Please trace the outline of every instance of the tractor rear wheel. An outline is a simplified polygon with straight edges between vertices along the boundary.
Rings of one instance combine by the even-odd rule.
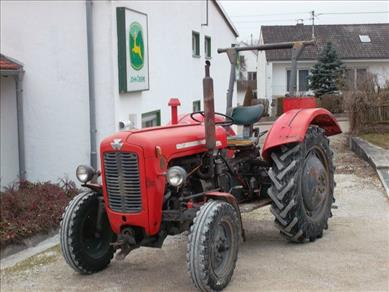
[[[333,202],[334,178],[333,153],[329,146],[329,140],[324,134],[324,130],[316,126],[309,126],[303,142],[296,144],[283,145],[271,153],[272,167],[269,171],[269,177],[271,178],[272,184],[268,190],[268,194],[272,200],[272,204],[271,211],[275,217],[275,222],[281,233],[289,240],[295,242],[304,242],[308,240],[313,241],[322,236],[324,229],[327,229],[328,219],[331,215],[331,206]]]
[[[99,201],[98,200],[98,194],[94,192],[86,192],[78,195],[70,202],[64,212],[60,226],[60,242],[62,253],[67,263],[76,271],[82,274],[89,274],[100,271],[108,266],[114,254],[114,250],[110,243],[114,240],[114,234],[110,226],[106,213],[103,212],[101,220],[100,230],[97,230],[97,218]]]
[[[188,269],[195,286],[202,291],[216,291],[221,290],[227,286],[231,279],[235,268],[240,240],[240,223],[238,215],[234,207],[229,203],[222,201],[209,201],[201,207],[197,213],[189,233],[187,249],[187,259]]]

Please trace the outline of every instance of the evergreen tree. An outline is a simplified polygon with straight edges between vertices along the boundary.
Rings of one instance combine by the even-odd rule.
[[[339,90],[338,85],[343,73],[342,64],[337,55],[336,51],[329,41],[320,53],[318,58],[318,62],[315,64],[311,70],[311,74],[309,77],[309,89],[313,90],[316,96],[319,97],[324,94],[329,93],[335,92]]]

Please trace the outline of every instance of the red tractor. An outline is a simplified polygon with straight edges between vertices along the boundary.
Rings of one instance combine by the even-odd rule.
[[[240,241],[245,238],[241,217],[241,210],[250,210],[271,204],[271,211],[274,215],[276,225],[287,239],[294,242],[313,241],[322,236],[330,216],[335,182],[333,156],[327,136],[341,133],[339,126],[330,112],[320,108],[290,110],[282,115],[272,126],[260,151],[259,138],[265,134],[252,126],[259,121],[264,111],[263,105],[259,105],[231,108],[236,58],[238,50],[251,49],[260,50],[293,48],[297,43],[282,43],[245,48],[229,48],[218,51],[227,53],[230,59],[232,70],[227,102],[227,114],[214,113],[213,82],[209,75],[209,61],[203,81],[204,93],[204,112],[195,112],[165,126],[119,132],[103,140],[100,148],[101,172],[87,166],[78,166],[77,177],[89,191],[79,194],[70,202],[63,215],[60,232],[61,249],[66,262],[80,274],[91,274],[106,268],[115,254],[117,259],[123,259],[132,250],[143,246],[160,248],[166,237],[188,231],[187,262],[189,272],[195,286],[202,291],[221,290],[227,286],[233,274],[237,259]],[[236,136],[230,125],[243,125],[243,136]],[[95,183],[101,174],[101,184]]]

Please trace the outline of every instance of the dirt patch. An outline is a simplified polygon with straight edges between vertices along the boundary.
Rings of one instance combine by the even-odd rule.
[[[334,162],[336,167],[335,174],[354,174],[362,179],[366,179],[370,180],[375,181],[379,184],[376,174],[375,170],[365,161],[361,159],[354,153],[350,151],[349,144],[349,137],[347,133],[343,135],[335,136],[330,138],[330,143],[331,147],[334,152]]]

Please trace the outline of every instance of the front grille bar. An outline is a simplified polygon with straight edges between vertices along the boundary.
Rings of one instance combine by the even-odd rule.
[[[125,213],[135,213],[141,211],[142,207],[142,200],[140,182],[138,157],[135,153],[129,152],[108,152],[104,154],[104,163],[105,181],[108,197],[109,207],[114,211]]]

